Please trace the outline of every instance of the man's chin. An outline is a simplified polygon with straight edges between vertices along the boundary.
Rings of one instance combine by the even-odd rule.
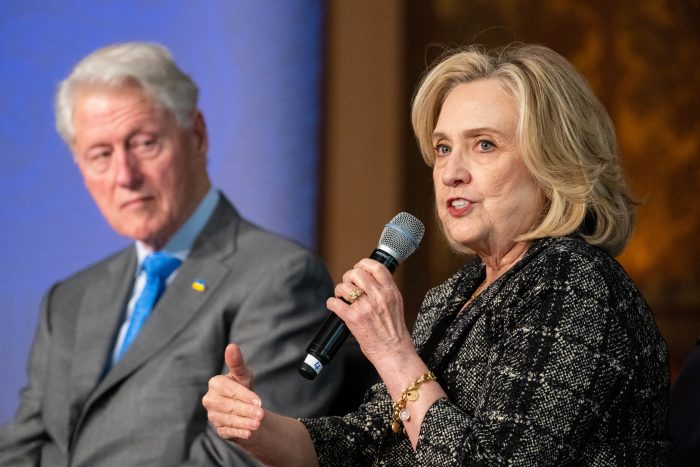
[[[164,235],[157,230],[149,229],[136,229],[132,228],[122,229],[121,235],[134,241],[138,241],[144,244],[154,250],[160,249],[164,245],[165,241],[163,239]]]

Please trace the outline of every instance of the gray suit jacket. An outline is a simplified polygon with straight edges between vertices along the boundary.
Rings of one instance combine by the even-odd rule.
[[[132,246],[56,285],[46,294],[28,368],[29,384],[21,393],[21,405],[13,422],[0,431],[0,465],[100,466],[244,465],[253,462],[234,445],[220,439],[208,423],[201,399],[207,390],[208,379],[224,370],[223,354],[226,343],[237,342],[255,375],[255,390],[261,395],[264,407],[295,417],[319,415],[327,410],[340,385],[341,362],[334,361],[315,382],[305,380],[296,372],[306,347],[326,316],[325,299],[333,293],[329,276],[321,261],[300,246],[264,231],[241,219],[229,202],[223,199],[131,347],[114,368],[103,374],[131,289],[137,257]],[[196,291],[191,285],[197,279],[205,281],[205,291]]]

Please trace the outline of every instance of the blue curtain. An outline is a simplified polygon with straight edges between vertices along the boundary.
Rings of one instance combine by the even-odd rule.
[[[3,0],[0,4],[0,210],[0,356],[0,425],[8,421],[17,409],[19,388],[25,384],[25,367],[38,316],[41,295],[55,282],[129,243],[112,232],[87,193],[70,154],[54,130],[52,103],[56,84],[69,73],[74,64],[94,49],[111,43],[136,40],[155,41],[168,47],[181,67],[201,86],[200,102],[210,133],[209,169],[213,182],[232,199],[243,215],[257,223],[314,248],[315,236],[323,16],[321,0],[225,0],[109,1]]]

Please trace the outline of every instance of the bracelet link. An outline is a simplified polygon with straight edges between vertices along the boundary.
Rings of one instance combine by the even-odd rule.
[[[422,375],[407,387],[402,393],[400,399],[393,404],[393,411],[391,427],[392,431],[396,434],[401,428],[401,424],[399,420],[403,422],[410,420],[410,413],[406,407],[408,401],[412,402],[417,400],[419,396],[418,390],[423,383],[437,380],[436,376],[430,371]]]

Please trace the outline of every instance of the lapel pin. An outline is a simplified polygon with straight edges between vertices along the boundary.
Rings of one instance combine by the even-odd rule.
[[[201,279],[196,279],[191,285],[192,289],[198,292],[202,292],[205,291],[206,287],[205,281]]]

